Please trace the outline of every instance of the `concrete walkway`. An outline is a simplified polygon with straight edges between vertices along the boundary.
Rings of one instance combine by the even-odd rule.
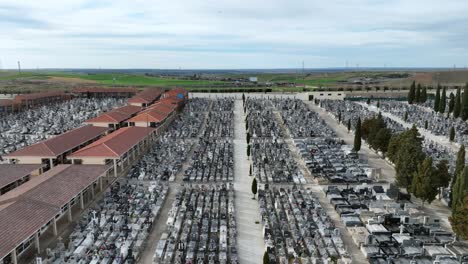
[[[249,176],[250,161],[247,158],[246,148],[247,150],[245,123],[245,115],[243,111],[242,100],[235,100],[234,111],[235,126],[234,129],[235,136],[233,141],[234,145],[234,172],[235,200],[238,236],[237,234],[237,242],[239,261],[242,264],[250,263],[255,264],[262,263],[263,256],[265,248],[262,232],[261,217],[259,211],[259,206],[257,200],[252,200],[251,185],[253,178]],[[254,223],[258,220],[259,224]]]

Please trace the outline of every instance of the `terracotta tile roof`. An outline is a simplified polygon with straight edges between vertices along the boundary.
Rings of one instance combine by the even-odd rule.
[[[137,93],[137,89],[135,88],[111,88],[93,87],[78,87],[80,88],[76,88],[72,89],[72,92],[75,93]]]
[[[148,109],[150,110],[146,110],[138,115],[129,119],[127,122],[155,122],[159,123],[163,121],[167,118],[168,115],[153,109]]]
[[[146,110],[143,112],[150,111],[155,111],[167,116],[168,115],[173,112],[176,107],[177,109],[177,106],[165,103],[166,102],[161,102],[163,103],[156,103],[152,105]]]
[[[68,158],[93,157],[119,158],[122,156],[134,146],[155,130],[154,128],[138,127],[125,127],[119,129],[112,133],[85,147],[71,154]]]
[[[20,179],[34,171],[39,169],[42,165],[38,164],[26,165],[6,164],[3,164],[1,165],[0,166],[0,188],[2,188]]]
[[[187,99],[188,95],[188,91],[184,89],[180,88],[175,88],[165,92],[164,97],[178,97],[180,94],[184,96],[184,99]]]
[[[0,99],[0,106],[12,106],[18,103],[16,103],[16,102],[11,99]]]
[[[31,157],[36,157],[53,158],[59,155],[71,150],[76,147],[100,136],[105,133],[108,129],[107,128],[91,126],[90,124],[85,126],[71,130],[67,132],[52,138],[26,147],[9,154],[4,157],[11,158],[24,156]]]
[[[104,165],[64,165],[68,167],[59,172],[52,178],[42,184],[22,195],[23,198],[27,198],[29,200],[33,200],[59,207],[63,206],[80,192],[96,180],[108,170],[110,166]]]
[[[64,96],[66,95],[64,91],[48,91],[44,92],[40,92],[27,94],[22,94],[15,96],[15,100],[17,101],[26,100],[30,100],[44,98],[60,96]]]
[[[161,96],[162,92],[162,90],[158,88],[149,88],[137,94],[128,100],[129,103],[144,103],[148,104],[153,102]]]
[[[120,112],[128,115],[131,116],[141,111],[142,109],[141,107],[132,105],[127,105],[122,107],[111,110],[113,111]]]
[[[32,235],[47,222],[53,219],[60,209],[61,208],[52,207],[48,205],[33,201],[17,201],[0,211],[0,237],[3,237],[0,240],[0,259],[7,255],[21,243]]]
[[[59,213],[62,206],[106,172],[109,166],[101,165],[60,165],[39,176],[11,191],[16,192],[16,196],[10,196],[8,200],[4,200],[4,196],[0,197],[4,201],[0,205],[0,247],[0,259],[8,254],[21,243],[36,232]],[[39,181],[33,181],[40,178],[44,178]]]
[[[84,122],[84,123],[88,124],[93,123],[113,123],[117,124],[124,121],[130,117],[130,115],[115,111],[111,111],[109,112],[105,112],[94,118],[89,119]]]

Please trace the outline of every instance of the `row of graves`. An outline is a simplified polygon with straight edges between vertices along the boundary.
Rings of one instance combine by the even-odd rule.
[[[215,99],[199,99],[209,103],[205,109],[207,111],[206,118],[206,124],[199,138],[195,145],[190,165],[184,173],[183,181],[198,182],[233,181],[234,177],[234,147],[232,142],[234,135],[234,100],[227,98],[219,98]]]
[[[238,263],[236,240],[237,234],[234,201],[235,196],[232,182],[223,184],[199,185],[188,187],[184,187],[177,193],[176,198],[172,205],[166,225],[166,229],[157,244],[154,256],[154,263],[175,264],[195,263],[200,264],[215,264]]]
[[[46,105],[20,112],[7,114],[2,117],[0,121],[0,156],[4,155],[22,148],[72,129],[81,126],[84,121],[94,117],[103,112],[108,111],[125,103],[126,99],[110,98],[94,98],[90,99],[76,98],[65,102],[56,104]]]
[[[305,103],[298,99],[274,99],[272,101],[276,108],[280,113],[284,123],[288,129],[293,139],[304,138],[309,138],[323,136],[330,136],[334,135],[333,130],[326,125],[324,120],[320,118],[316,112],[311,111]]]
[[[144,248],[143,247],[155,219],[158,215],[166,196],[168,189],[168,185],[161,182],[142,182],[128,177],[122,180],[113,183],[102,199],[96,205],[85,210],[66,243],[59,241],[54,249],[48,249],[46,258],[41,263],[88,263],[92,264],[103,263],[135,263]]]
[[[234,151],[232,139],[208,139],[200,138],[195,147],[190,166],[185,172],[183,180],[188,181],[206,182],[209,181],[233,181],[234,177]]]
[[[149,151],[139,161],[137,165],[130,170],[130,177],[140,180],[148,180],[175,181],[176,176],[182,168],[183,164],[188,158],[190,151],[194,144],[192,141],[185,139],[173,139],[168,136],[171,133],[169,132],[157,139]]]
[[[318,138],[296,139],[294,142],[304,160],[306,165],[314,177],[324,180],[328,183],[370,183],[378,179],[378,170],[370,167],[366,161],[362,160],[352,148],[344,143],[341,139],[330,137],[322,137]]]
[[[342,125],[346,126],[349,119],[353,120],[351,123],[354,130],[359,117],[363,120],[370,118],[378,114],[369,110],[365,107],[354,102],[337,100],[320,100],[320,105],[331,114],[337,120],[341,112],[341,121]],[[427,155],[431,156],[436,164],[442,160],[448,160],[450,172],[454,171],[456,159],[456,153],[452,150],[428,138],[424,138],[422,144],[423,150]],[[402,124],[383,115],[382,117],[388,128],[392,130],[392,133],[402,133],[405,129]],[[388,103],[398,103],[394,102],[380,101],[381,110],[384,110],[382,106]]]
[[[245,100],[245,105],[247,128],[247,133],[249,133],[252,138],[271,138],[275,139],[284,137],[283,133],[281,129],[280,125],[274,115],[274,107],[272,101],[267,99],[255,99],[249,98]]]
[[[350,259],[340,233],[340,230],[334,226],[333,222],[321,206],[318,199],[312,191],[293,188],[267,188],[264,190],[260,190],[258,197],[259,201],[263,227],[263,232],[269,260],[269,263],[328,263],[332,259],[345,261],[350,264]]]
[[[260,183],[288,183],[305,184],[306,180],[291,152],[285,139],[285,136],[280,123],[275,113],[276,109],[275,104],[278,104],[281,99],[275,102],[268,99],[258,99],[248,98],[245,102],[245,106],[247,126],[247,133],[252,139],[250,143],[250,152],[252,160],[252,174]]]
[[[457,242],[453,233],[445,231],[441,226],[440,219],[423,213],[416,205],[408,201],[409,197],[399,192],[398,188],[392,185],[387,186],[362,184],[353,187],[339,186],[328,186],[324,188],[328,200],[340,216],[341,220],[351,235],[353,240],[371,264],[378,263],[403,263],[420,264],[445,263],[443,264],[468,263],[468,246],[462,242]]]
[[[297,163],[292,156],[287,144],[283,139],[259,138],[261,139],[253,139],[251,144],[252,168],[252,173],[259,182],[264,183],[288,183],[305,184],[306,181],[303,174],[300,170]]]
[[[449,137],[451,127],[454,127],[456,135],[454,140],[459,143],[467,145],[468,141],[468,123],[459,118],[454,118],[452,115],[447,118],[447,114],[436,113],[430,109],[415,105],[411,105],[404,102],[392,101],[384,101],[380,103],[380,108],[382,111],[390,113],[397,116],[403,120],[407,117],[406,121],[420,128],[425,128],[426,120],[428,124],[427,128],[432,134],[436,135]]]

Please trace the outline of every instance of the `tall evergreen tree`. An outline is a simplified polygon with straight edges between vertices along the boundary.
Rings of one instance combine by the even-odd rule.
[[[449,170],[448,161],[444,159],[439,162],[436,166],[435,171],[435,179],[434,183],[437,188],[440,188],[439,194],[442,195],[442,189],[448,187],[452,177],[451,176],[449,172]]]
[[[258,190],[257,181],[255,177],[252,182],[251,189],[252,192],[254,196],[253,195],[254,200],[257,193]]]
[[[468,118],[468,83],[467,83],[464,88],[464,90],[462,98],[463,98],[461,104],[462,102],[461,115],[462,120],[466,121]]]
[[[351,119],[348,119],[347,128],[348,132],[350,132],[351,128]]]
[[[463,239],[468,239],[468,195],[465,195],[460,203],[459,202],[457,208],[452,211],[452,215],[449,219],[450,222],[453,230],[457,235]]]
[[[441,98],[439,104],[439,112],[443,114],[445,112],[446,104],[446,98],[447,100],[446,93],[446,87],[443,88],[443,89]]]
[[[459,174],[457,178],[455,183],[452,189],[452,210],[456,210],[459,205],[462,201],[462,200],[468,193],[468,167],[465,167],[462,173]]]
[[[456,118],[460,117],[461,109],[461,90],[458,86],[455,98],[455,104],[453,114],[455,118]]]
[[[456,164],[454,174],[452,178],[450,186],[451,186],[450,199],[450,201],[452,209],[456,208],[455,207],[454,198],[455,189],[455,185],[458,179],[462,173],[465,167],[465,148],[463,144],[462,144],[457,154]]]
[[[413,104],[413,103],[415,99],[415,89],[416,89],[415,85],[415,81],[414,80],[410,87],[410,89],[408,93],[408,102],[409,104]]]
[[[433,161],[431,157],[427,157],[418,167],[417,171],[414,172],[413,181],[411,185],[411,191],[415,197],[422,199],[423,207],[425,202],[431,203],[435,198],[437,194],[438,190],[435,184],[435,173],[433,167]]]
[[[454,109],[455,103],[455,95],[451,92],[449,96],[449,103],[448,107],[449,105],[448,113],[452,113]]]
[[[421,84],[418,84],[417,87],[415,95],[415,102],[420,103],[422,99],[421,96]]]
[[[361,147],[361,135],[362,137],[361,128],[361,120],[359,117],[356,126],[354,141],[354,149],[356,152],[360,151]]]
[[[427,101],[427,89],[425,86],[422,90],[421,95],[421,102],[423,103]]]
[[[438,84],[435,97],[434,106],[434,111],[437,112],[439,111],[440,99],[440,85]]]
[[[391,146],[389,143],[389,152],[388,156],[394,159],[396,174],[396,182],[398,186],[409,189],[412,183],[412,179],[414,174],[417,170],[417,166],[425,159],[425,155],[422,149],[422,138],[417,129],[413,124],[412,128],[402,133],[400,133],[399,137],[396,141],[396,148],[397,146],[396,154],[391,154],[390,151],[395,151],[395,146]]]
[[[463,144],[462,144],[457,154],[456,165],[454,174],[456,175],[460,174],[463,170],[465,166],[465,157],[466,153],[465,152],[465,148]]]
[[[263,264],[270,264],[270,262],[269,255],[267,251],[266,250],[263,256]]]
[[[449,138],[450,142],[453,142],[455,138],[455,130],[453,126],[452,126],[449,132]]]

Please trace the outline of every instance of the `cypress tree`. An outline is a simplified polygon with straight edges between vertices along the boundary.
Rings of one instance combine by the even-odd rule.
[[[361,147],[361,120],[359,117],[358,119],[355,132],[354,143],[354,149],[356,152],[360,151]]]
[[[462,120],[466,121],[468,118],[468,83],[467,83],[464,88],[463,97],[462,101],[461,116]]]
[[[415,97],[415,102],[420,103],[422,99],[421,96],[421,84],[418,84],[417,87]]]
[[[468,239],[468,224],[467,226],[468,220],[468,195],[465,195],[461,200],[456,209],[453,210],[452,215],[449,219],[453,230],[455,233],[463,239]]]
[[[452,126],[449,132],[449,138],[450,142],[453,142],[455,138],[455,130],[453,126]]]
[[[440,97],[440,86],[439,83],[437,87],[436,94],[434,104],[434,111],[437,112],[439,111]]]
[[[453,112],[454,117],[456,118],[460,117],[461,107],[461,90],[458,86],[457,91],[455,98],[455,104]]]
[[[269,257],[268,252],[265,251],[264,255],[263,256],[263,264],[270,264],[270,260]]]
[[[342,117],[341,110],[338,114],[338,122],[341,123],[341,119]]]
[[[350,132],[351,128],[351,119],[348,119],[347,128],[348,132]]]
[[[452,209],[455,210],[462,200],[467,193],[468,189],[468,169],[466,166],[463,171],[458,176],[452,190]]]
[[[457,157],[455,171],[454,173],[457,175],[461,173],[463,170],[465,166],[465,157],[466,153],[465,152],[465,148],[463,144],[462,144],[457,154]]]
[[[369,97],[367,100],[367,104],[370,105],[371,101],[371,99]]]
[[[428,121],[426,120],[425,119],[424,128],[425,129],[427,130],[428,128]]]
[[[257,193],[257,189],[258,191],[257,186],[258,188],[256,178],[254,178],[252,182],[251,190],[254,196],[253,197],[254,200]]]
[[[409,104],[413,104],[413,103],[415,99],[415,81],[413,81],[413,83],[411,85],[410,89],[408,93],[408,102]]]
[[[451,176],[449,172],[448,160],[443,159],[436,165],[435,172],[436,176],[434,182],[435,185],[442,190],[444,188],[448,187],[451,180]]]
[[[465,167],[465,148],[463,144],[462,144],[457,154],[456,166],[455,168],[454,175],[452,178],[451,184],[451,188],[450,201],[452,209],[456,208],[455,207],[455,203],[452,201],[455,201],[454,196],[456,190],[455,186],[457,181]]]
[[[405,112],[404,119],[405,122],[407,122],[408,118],[408,112]]]
[[[378,100],[377,103],[377,108],[380,108],[380,100]]]
[[[439,112],[443,114],[445,112],[446,104],[446,87],[444,87],[443,90],[441,98],[439,104]]]
[[[433,161],[431,157],[427,157],[418,167],[417,172],[414,173],[413,180],[411,186],[411,191],[415,197],[422,199],[423,207],[425,202],[431,203],[435,198],[437,194],[437,187],[435,183],[435,178],[436,176],[432,165]]]
[[[250,157],[251,151],[251,147],[250,143],[247,147],[247,156]]]
[[[399,187],[407,188],[409,192],[414,174],[417,170],[417,166],[425,159],[425,155],[422,149],[422,139],[415,125],[410,129],[400,134],[399,133],[398,138],[390,140],[388,151],[388,157],[395,163],[396,177],[396,182]]]
[[[455,95],[451,92],[449,96],[449,106],[448,113],[452,113],[454,109],[455,103]]]
[[[421,95],[421,102],[423,103],[427,101],[427,89],[425,86],[422,90]]]

